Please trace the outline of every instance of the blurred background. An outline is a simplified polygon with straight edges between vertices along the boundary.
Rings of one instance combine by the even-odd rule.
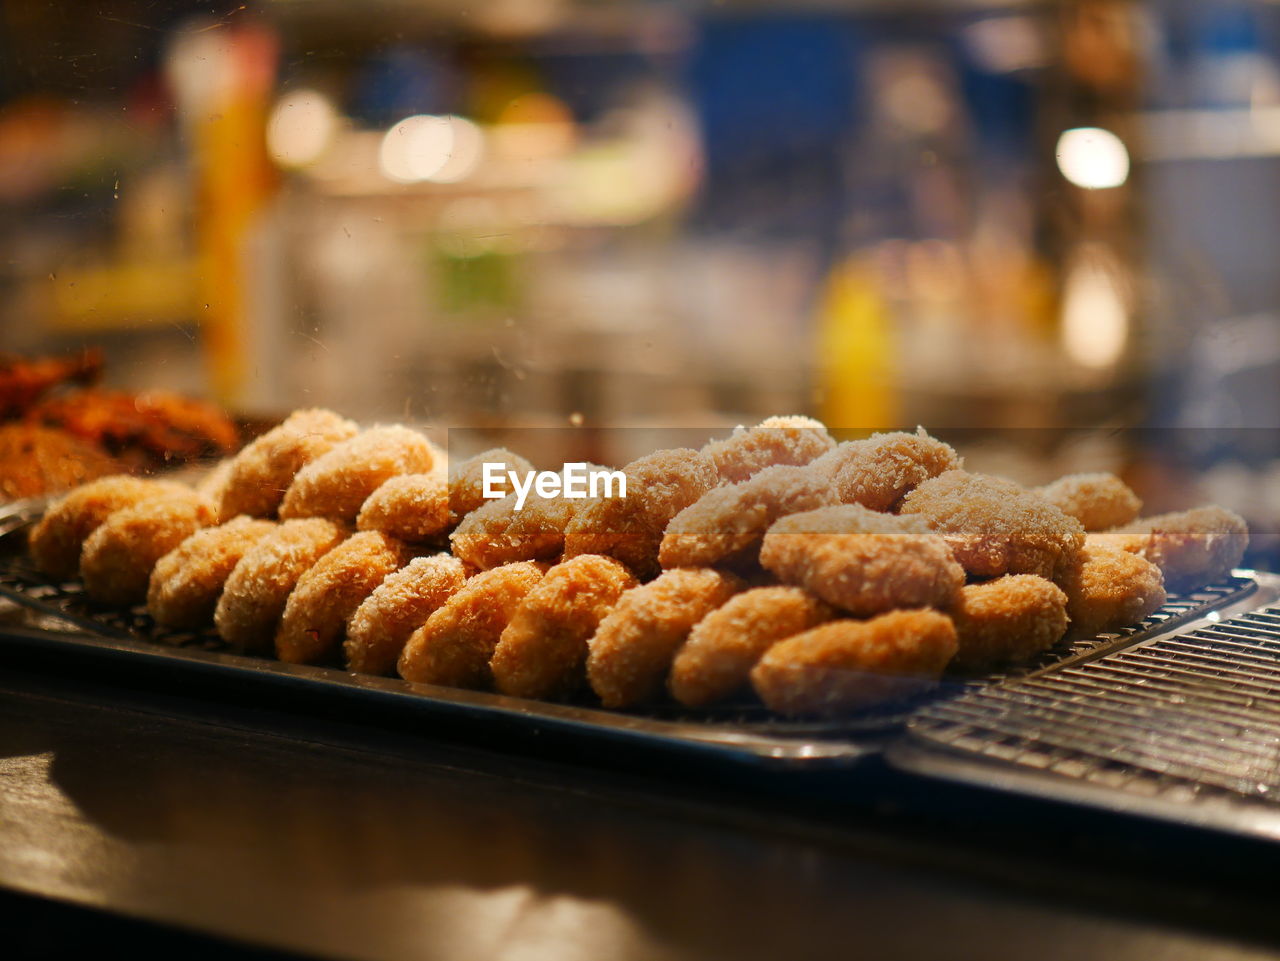
[[[94,0],[93,4],[0,0],[0,349],[28,357],[101,349],[104,385],[119,390],[171,389],[267,420],[298,406],[327,405],[353,417],[458,426],[728,425],[778,413],[809,413],[849,432],[918,424],[965,434],[971,465],[1036,482],[1069,470],[1117,469],[1158,509],[1211,498],[1245,513],[1255,525],[1255,559],[1271,566],[1280,490],[1280,6],[1271,2],[934,0],[671,0],[361,0]]]

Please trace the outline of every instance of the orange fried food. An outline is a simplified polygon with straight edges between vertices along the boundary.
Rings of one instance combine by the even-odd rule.
[[[484,465],[488,463],[498,465],[500,481],[496,486],[504,494],[511,493],[506,471],[514,471],[522,475],[534,469],[533,465],[521,456],[503,448],[493,448],[466,459],[455,465],[451,464],[448,473],[448,490],[450,510],[450,524],[456,526],[464,516],[490,502],[484,495]]]
[[[627,497],[602,497],[578,511],[566,530],[564,551],[567,557],[583,554],[601,554],[617,558],[643,578],[652,577],[660,571],[658,555],[664,532],[673,517],[698,500],[720,482],[711,459],[699,451],[685,448],[659,451],[633,461],[622,470],[626,478]]]
[[[299,578],[286,603],[275,638],[275,648],[278,659],[291,663],[317,663],[330,660],[338,651],[349,619],[358,607],[384,579],[408,561],[409,551],[404,543],[379,532],[359,532],[328,552]]]
[[[828,605],[803,589],[789,586],[752,588],[736,595],[698,622],[676,654],[668,680],[668,688],[675,699],[686,706],[699,707],[721,700],[748,686],[751,670],[767,650],[779,641],[807,630],[832,618],[835,612]]]
[[[766,534],[760,556],[762,565],[787,583],[802,586],[824,600],[857,616],[869,616],[897,608],[924,607],[947,608],[964,582],[964,572],[944,538],[932,532],[921,518],[878,513],[856,504],[826,507],[785,517],[775,523]]]
[[[713,489],[674,517],[666,529],[659,550],[659,561],[664,568],[732,563],[737,558],[754,553],[766,531],[778,518],[834,503],[829,481],[806,467],[767,467],[745,482]]]
[[[346,531],[334,523],[318,518],[285,521],[247,550],[228,576],[214,613],[214,622],[220,637],[236,649],[253,652],[269,652],[272,648],[274,637],[288,598],[302,575],[346,537]]]
[[[750,674],[756,692],[771,710],[788,715],[811,714],[833,716],[907,696],[933,685],[957,650],[957,636],[951,619],[936,611],[916,610],[890,612],[866,621],[834,620],[771,646]]]
[[[215,464],[195,482],[194,486],[197,491],[211,500],[220,509],[223,491],[229,482],[232,474],[234,458],[224,458]],[[224,519],[230,520],[231,516]]]
[[[391,674],[409,636],[452,596],[462,589],[465,579],[462,563],[450,555],[442,553],[412,560],[407,566],[389,575],[360,605],[351,617],[343,647],[347,666],[350,670],[373,674]]]
[[[220,526],[198,530],[157,561],[151,573],[147,595],[148,611],[157,623],[176,629],[196,629],[209,622],[227,579],[245,552],[276,528],[273,522],[241,515]]]
[[[437,473],[416,473],[399,475],[386,480],[365,500],[355,521],[359,530],[377,530],[409,542],[422,542],[441,535],[449,525],[449,492],[447,482]]]
[[[921,428],[915,433],[897,432],[876,434],[867,439],[842,443],[812,463],[810,468],[828,478],[838,502],[859,504],[875,511],[893,511],[905,495],[925,480],[961,466],[962,460],[950,446],[930,436]]]
[[[900,513],[920,516],[950,543],[956,558],[968,572],[979,577],[993,577],[1008,573],[1029,573],[1052,579],[1055,569],[1072,558],[1084,542],[1084,532],[1080,522],[1036,494],[1002,478],[953,470],[923,482],[904,498]]]
[[[564,548],[565,530],[582,502],[559,497],[543,498],[530,494],[522,509],[516,510],[517,495],[512,494],[490,502],[468,514],[450,536],[453,553],[476,568],[485,570],[524,560],[550,560],[559,556]]]
[[[1086,531],[1103,531],[1129,523],[1137,517],[1142,505],[1141,499],[1118,477],[1109,473],[1086,473],[1066,475],[1051,483],[1034,489],[1035,492],[1081,523]]]
[[[1126,550],[1141,555],[1158,566],[1163,573],[1165,586],[1172,591],[1189,591],[1224,578],[1242,559],[1249,540],[1248,529],[1244,520],[1232,511],[1216,506],[1203,507],[1145,518],[1103,537],[1117,536],[1116,542]]]
[[[768,418],[755,427],[737,430],[728,438],[710,442],[702,450],[713,462],[723,482],[734,483],[746,480],[767,467],[781,465],[806,465],[834,447],[836,443],[819,420],[801,416],[778,416]]]
[[[55,580],[68,580],[76,575],[84,542],[112,513],[143,501],[170,493],[180,493],[183,488],[180,484],[142,479],[124,475],[113,475],[79,486],[49,508],[29,534],[29,551],[38,570]]]
[[[1067,596],[1056,584],[1035,575],[1004,575],[990,582],[968,585],[962,588],[950,612],[956,630],[958,649],[951,667],[964,671],[980,671],[1004,664],[1025,663],[1060,640],[1068,627]]]
[[[80,557],[80,571],[87,593],[96,600],[111,604],[128,605],[145,599],[152,570],[157,561],[197,530],[215,522],[215,509],[209,501],[189,488],[181,488],[113,512],[86,540]]]
[[[355,423],[325,409],[305,409],[294,412],[284,422],[247,445],[233,459],[230,474],[221,493],[219,516],[228,518],[241,514],[260,517],[273,517],[282,499],[298,471],[342,442],[356,435],[359,429]]]
[[[1067,608],[1073,633],[1085,637],[1116,630],[1137,623],[1165,603],[1166,595],[1161,569],[1140,555],[1125,551],[1108,535],[1089,535],[1083,549],[1059,577],[1059,583],[1067,597]]]
[[[339,444],[298,471],[280,503],[280,515],[282,519],[319,516],[341,523],[353,523],[366,499],[387,480],[401,474],[430,472],[441,452],[422,435],[408,428],[392,425],[371,428]]]
[[[489,664],[502,633],[527,595],[543,578],[544,566],[533,562],[515,562],[480,573],[471,578],[411,635],[400,656],[397,667],[400,676],[409,681],[472,689],[489,687],[492,679]]]
[[[547,699],[566,696],[584,684],[589,639],[623,593],[638,584],[628,569],[613,558],[583,553],[554,566],[526,596],[501,634],[490,663],[495,688],[502,693],[521,697]]]
[[[743,581],[732,575],[707,568],[679,568],[667,571],[652,582],[624,593],[612,611],[603,619],[589,643],[587,670],[589,683],[606,707],[617,708],[632,706],[658,694],[678,649],[696,623],[743,588]]]
[[[22,423],[0,424],[0,502],[63,493],[87,482],[120,473],[123,469],[120,462],[95,445],[62,429]]]

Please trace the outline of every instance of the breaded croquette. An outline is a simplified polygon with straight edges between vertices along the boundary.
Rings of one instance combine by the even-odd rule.
[[[222,493],[230,481],[235,458],[228,457],[218,462],[206,473],[195,482],[194,488],[221,510]],[[232,519],[231,517],[222,518],[220,513],[219,522]]]
[[[364,501],[356,520],[357,530],[377,530],[408,542],[423,542],[440,536],[449,526],[449,492],[447,482],[436,473],[416,473],[396,476],[385,481]]]
[[[284,521],[245,552],[228,577],[214,613],[214,622],[220,637],[237,650],[259,653],[271,651],[277,628],[288,598],[302,575],[345,538],[347,531],[329,521],[318,518]]]
[[[379,532],[356,533],[328,552],[299,578],[286,603],[275,638],[275,648],[278,659],[291,663],[318,663],[328,661],[338,652],[350,617],[379,584],[408,560],[410,552],[404,543]]]
[[[353,523],[366,499],[389,478],[403,474],[430,472],[441,452],[422,434],[404,427],[395,425],[371,428],[339,444],[300,470],[284,495],[279,511],[281,519],[316,516],[347,524]]]
[[[719,479],[713,463],[704,453],[686,448],[659,451],[633,461],[622,470],[626,478],[627,497],[602,497],[577,512],[566,530],[564,550],[566,557],[584,554],[603,554],[620,560],[643,579],[655,576],[660,570],[658,555],[664,532],[673,517],[718,485]]]
[[[638,584],[628,569],[611,557],[582,553],[553,567],[525,597],[501,635],[489,665],[497,691],[513,696],[550,699],[569,695],[584,684],[589,638],[595,633],[601,620],[616,604],[622,593]]]
[[[1076,636],[1087,637],[1116,630],[1140,621],[1165,603],[1166,597],[1161,569],[1140,555],[1122,550],[1108,534],[1088,536],[1084,547],[1059,575],[1059,585],[1065,592],[1072,631]]]
[[[348,669],[371,674],[391,674],[409,636],[452,596],[462,588],[465,580],[462,563],[450,555],[442,553],[416,559],[403,568],[389,575],[360,605],[350,619],[343,648]]]
[[[86,539],[80,558],[80,574],[88,594],[97,601],[124,606],[142,601],[146,598],[150,576],[157,561],[197,530],[214,523],[216,511],[211,502],[191,489],[184,487],[115,511]]]
[[[1025,663],[1060,640],[1068,627],[1067,595],[1055,584],[1036,575],[1019,574],[1003,576],[992,581],[963,586],[949,612],[955,625],[958,648],[951,667],[963,671],[987,670],[1004,664]]]
[[[886,613],[867,621],[835,620],[772,645],[751,672],[751,681],[758,695],[771,710],[788,715],[812,714],[834,716],[903,697],[932,686],[957,650],[956,631],[950,617],[928,609]]]
[[[1142,503],[1135,493],[1118,477],[1109,473],[1085,473],[1064,476],[1049,484],[1032,489],[1038,494],[1070,516],[1078,519],[1086,531],[1102,531],[1130,523],[1138,516]]]
[[[807,630],[832,618],[835,612],[828,605],[803,589],[789,586],[770,586],[750,589],[736,595],[698,622],[676,654],[668,680],[668,687],[675,700],[689,707],[700,707],[728,697],[749,685],[750,671],[769,648],[779,641]]]
[[[466,515],[450,536],[453,554],[482,571],[523,560],[552,560],[563,552],[565,532],[580,503],[559,497],[543,498],[532,495],[526,500],[522,509],[516,509],[517,496],[512,494],[490,502]]]
[[[659,693],[676,653],[695,624],[746,586],[736,576],[707,568],[679,568],[667,571],[648,584],[628,590],[601,623],[589,643],[587,674],[591,686],[606,707],[617,708],[632,706]]]
[[[766,531],[778,518],[833,503],[833,494],[826,478],[804,467],[781,466],[766,468],[745,482],[713,489],[674,517],[666,530],[659,549],[659,559],[663,568],[734,563],[735,559],[755,552]]]
[[[993,577],[1008,573],[1029,573],[1052,579],[1056,568],[1070,560],[1083,544],[1084,532],[1080,522],[1036,494],[1009,480],[954,469],[924,482],[904,498],[900,513],[920,516],[949,542],[957,559],[967,572],[978,577]]]
[[[359,429],[355,423],[325,409],[305,409],[293,413],[281,424],[250,443],[233,458],[229,476],[221,490],[218,516],[230,518],[240,514],[259,517],[274,517],[285,493],[298,471],[342,442],[356,435]]]
[[[408,681],[479,690],[491,686],[492,677],[489,664],[502,633],[527,595],[543,578],[545,565],[524,561],[493,568],[473,576],[410,636],[396,665],[399,675]]]
[[[867,439],[842,443],[812,463],[810,468],[828,478],[839,503],[856,503],[875,511],[893,511],[905,495],[925,480],[961,466],[962,461],[950,446],[930,436],[921,428],[915,433],[897,432],[876,434]]]
[[[1240,516],[1229,510],[1215,506],[1204,506],[1194,509],[1149,517],[1104,535],[1109,538],[1118,535],[1118,544],[1130,552],[1140,554],[1158,566],[1163,571],[1165,588],[1174,591],[1188,591],[1222,579],[1242,560],[1249,538],[1247,525]]]
[[[785,517],[775,523],[766,534],[760,554],[761,564],[784,582],[805,588],[824,600],[857,616],[868,616],[899,608],[928,607],[947,608],[964,582],[964,573],[944,538],[931,531],[921,518],[879,513],[855,504],[826,507]]]
[[[148,612],[157,623],[175,629],[196,629],[209,622],[227,579],[246,551],[276,528],[274,522],[241,515],[220,526],[198,530],[158,560],[151,573],[147,595]]]
[[[500,470],[496,487],[504,496],[510,492],[507,472],[512,470],[523,476],[533,470],[533,465],[523,457],[503,448],[493,448],[462,461],[455,466],[451,464],[448,473],[448,490],[450,513],[450,525],[455,526],[468,514],[490,501],[484,495],[484,467],[486,463],[498,465]]]
[[[735,430],[731,437],[707,443],[702,450],[712,461],[724,483],[737,483],[746,480],[767,467],[782,465],[806,465],[836,446],[835,442],[821,421],[801,416],[778,416],[768,418],[755,427]]]

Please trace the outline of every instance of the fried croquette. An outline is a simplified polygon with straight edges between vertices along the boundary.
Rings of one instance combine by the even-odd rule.
[[[864,617],[899,608],[930,607],[946,609],[966,578],[944,538],[930,530],[922,519],[879,513],[855,504],[826,507],[785,517],[775,523],[765,536],[760,556],[762,565],[786,583],[804,587],[822,599],[857,616]]]
[[[356,525],[359,530],[377,530],[408,542],[423,542],[440,536],[449,526],[449,489],[446,481],[437,473],[418,473],[400,475],[386,480],[366,499],[356,519]]]
[[[80,560],[80,574],[89,596],[101,602],[124,606],[145,600],[149,579],[156,562],[198,529],[215,523],[216,510],[210,501],[187,487],[121,509],[111,514],[85,541]]]
[[[405,544],[380,532],[369,531],[355,534],[328,552],[299,578],[287,601],[275,637],[275,648],[278,659],[291,663],[317,663],[330,660],[338,651],[350,617],[379,584],[408,560],[410,553]]]
[[[283,498],[279,510],[281,519],[316,516],[347,524],[353,523],[366,499],[387,480],[397,475],[430,472],[439,454],[438,449],[422,434],[401,426],[392,425],[371,428],[339,444],[298,471]]]
[[[465,580],[462,563],[450,555],[442,553],[412,560],[407,566],[389,575],[360,605],[351,617],[343,647],[348,669],[371,674],[391,674],[409,636],[452,596],[462,588]]]
[[[738,577],[708,568],[678,568],[667,571],[650,583],[625,592],[611,612],[607,614],[589,643],[587,674],[591,686],[606,708],[623,708],[639,703],[659,693],[678,649],[696,623],[746,586]]]
[[[933,685],[957,650],[956,630],[949,616],[930,610],[893,611],[866,621],[835,620],[772,645],[751,672],[752,686],[768,708],[781,714],[833,716],[908,696]]]
[[[1143,556],[1158,566],[1163,573],[1165,588],[1174,591],[1189,591],[1223,579],[1239,564],[1248,545],[1249,536],[1246,522],[1232,511],[1216,506],[1204,506],[1190,510],[1163,514],[1143,519],[1104,536],[1120,535],[1116,542],[1126,550]]]
[[[735,558],[754,554],[767,529],[780,517],[832,504],[834,499],[829,482],[823,477],[803,467],[782,466],[766,468],[745,482],[713,489],[674,517],[667,528],[660,545],[659,560],[663,568],[734,563]]]
[[[566,558],[583,554],[603,554],[620,560],[642,578],[654,577],[660,570],[658,555],[664,532],[674,516],[698,500],[719,483],[718,474],[709,457],[698,451],[686,448],[659,451],[633,461],[622,470],[626,478],[627,497],[602,497],[578,511],[566,530],[564,549]]]
[[[954,470],[925,481],[903,499],[900,511],[902,515],[918,515],[949,542],[957,559],[967,572],[979,577],[993,577],[1008,573],[1029,573],[1052,579],[1056,568],[1070,560],[1083,544],[1084,532],[1081,523],[1038,495],[1006,479]]]
[[[277,628],[288,598],[302,575],[345,538],[347,531],[329,521],[318,518],[285,521],[247,550],[228,577],[214,613],[214,622],[219,635],[224,641],[238,650],[263,653],[271,650]]]
[[[1064,476],[1049,484],[1032,489],[1038,494],[1070,516],[1078,519],[1086,531],[1102,531],[1130,523],[1138,516],[1142,503],[1135,493],[1118,477],[1109,473],[1085,473]]]
[[[234,462],[233,458],[225,458],[217,463],[194,483],[194,487],[198,492],[210,499],[220,512],[223,492],[230,480]],[[220,514],[219,521],[224,521]],[[228,516],[225,520],[233,519]]]
[[[963,671],[987,670],[1004,664],[1025,663],[1060,640],[1066,631],[1068,622],[1068,597],[1057,585],[1036,575],[1006,575],[991,581],[963,586],[949,612],[955,625],[958,648],[950,667]]]
[[[1166,593],[1160,568],[1140,555],[1123,550],[1105,534],[1088,536],[1084,547],[1060,575],[1059,584],[1065,593],[1072,631],[1076,636],[1087,637],[1116,630],[1140,621],[1165,603]]]
[[[230,473],[221,491],[218,516],[227,518],[242,514],[259,517],[273,517],[298,471],[339,444],[356,435],[359,429],[355,423],[327,410],[317,408],[296,411],[281,424],[250,443],[233,458]]]
[[[615,606],[622,593],[638,585],[628,568],[613,558],[583,553],[554,566],[525,597],[502,633],[490,663],[495,688],[506,695],[549,700],[569,695],[584,684],[588,642],[605,615]]]
[[[36,568],[53,580],[67,580],[76,577],[85,540],[114,512],[160,495],[179,491],[182,486],[175,483],[143,479],[125,475],[115,475],[95,480],[76,488],[51,506],[32,530],[29,537],[29,550]]]
[[[489,664],[502,633],[527,595],[543,578],[545,565],[523,561],[492,568],[472,577],[416,630],[412,633],[401,654],[397,666],[400,676],[409,681],[472,689],[482,689],[491,686],[492,679]]]
[[[789,586],[772,586],[749,589],[731,598],[696,624],[676,654],[668,680],[669,691],[676,700],[689,707],[700,707],[724,699],[749,686],[750,671],[768,649],[778,641],[807,630],[832,618],[835,612],[827,604],[803,589]]]
[[[893,511],[905,495],[925,480],[961,466],[962,460],[950,446],[930,436],[920,427],[916,433],[897,432],[876,434],[867,439],[842,443],[813,462],[810,468],[828,478],[838,502],[859,504],[875,511]]]
[[[820,421],[802,416],[779,416],[768,418],[755,427],[736,429],[729,438],[709,442],[701,449],[715,465],[722,482],[737,483],[746,480],[767,467],[782,465],[798,466],[808,464],[836,446],[834,440]]]
[[[543,498],[532,495],[525,501],[522,509],[516,509],[517,495],[510,494],[500,499],[492,500],[468,514],[450,536],[453,554],[479,569],[486,570],[523,560],[551,560],[559,556],[564,548],[565,531],[578,508],[575,502],[564,498]]]
[[[147,595],[148,612],[157,623],[176,629],[196,629],[209,622],[227,579],[246,551],[276,528],[274,522],[241,515],[220,526],[198,530],[157,561],[151,573]]]
[[[500,471],[497,487],[504,496],[510,492],[507,471],[514,471],[523,476],[533,470],[533,465],[523,457],[503,448],[493,448],[462,461],[455,466],[450,465],[448,476],[448,490],[450,513],[450,525],[455,526],[467,515],[490,501],[484,494],[484,465],[488,463],[499,465]]]

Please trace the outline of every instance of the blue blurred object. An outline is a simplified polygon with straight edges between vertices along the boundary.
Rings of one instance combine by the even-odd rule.
[[[447,62],[429,50],[412,47],[397,46],[386,49],[366,64],[356,84],[350,110],[356,118],[375,126],[384,126],[410,115],[428,113],[448,113],[455,107],[457,84],[453,71]]]

